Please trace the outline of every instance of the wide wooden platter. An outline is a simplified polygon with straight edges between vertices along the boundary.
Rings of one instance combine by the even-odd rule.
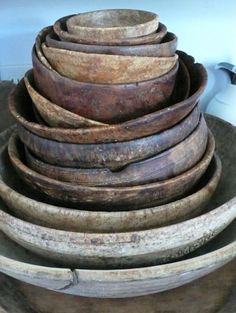
[[[141,313],[145,312],[152,313],[236,313],[236,260],[230,263],[219,270],[203,278],[182,287],[169,291],[152,295],[140,297],[124,299],[96,299],[67,295],[47,290],[23,283],[17,281],[4,275],[0,274],[0,313],[97,313]]]

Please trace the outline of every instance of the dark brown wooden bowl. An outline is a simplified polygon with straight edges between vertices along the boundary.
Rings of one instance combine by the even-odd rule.
[[[112,172],[107,168],[99,169],[69,168],[56,166],[46,163],[39,159],[26,148],[26,157],[27,163],[30,168],[43,175],[57,180],[62,181],[91,186],[127,186],[138,185],[168,179],[176,176],[184,172],[199,162],[205,151],[207,142],[208,134],[207,127],[203,117],[202,117],[199,124],[193,132],[183,141],[171,148],[165,151],[143,161],[130,164],[120,171]],[[42,151],[40,154],[41,159],[45,159],[44,153]],[[61,160],[61,164],[66,165],[68,161]],[[51,157],[50,164],[54,161]]]
[[[60,40],[58,36],[52,31],[48,33],[45,39],[47,46],[62,49],[73,51],[77,51],[81,52],[90,53],[118,55],[139,56],[162,57],[169,57],[174,55],[176,51],[177,47],[177,38],[175,34],[168,32],[163,39],[159,44],[145,44],[133,46],[115,46],[105,45],[107,46],[100,45],[96,45],[77,43],[69,42]]]
[[[73,16],[67,19],[66,24],[69,33],[76,35],[79,39],[97,41],[107,41],[121,39],[121,40],[148,35],[156,31],[159,25],[159,17],[156,13],[141,10],[125,9],[111,9],[107,10],[100,10],[82,13]]]
[[[185,139],[194,129],[197,125],[199,120],[199,111],[197,107],[189,116],[174,127],[170,129],[157,134],[130,141],[111,143],[89,144],[76,144],[59,142],[39,137],[20,125],[18,125],[18,134],[23,143],[37,156],[41,159],[51,164],[69,167],[94,168],[102,168],[106,167],[112,170],[117,170],[131,163],[139,161],[153,156],[175,145]]]
[[[169,72],[159,77],[149,80],[135,83],[121,84],[101,84],[82,82],[70,79],[59,74],[43,65],[37,57],[34,48],[32,54],[33,62],[34,78],[37,89],[42,95],[58,105],[70,111],[83,116],[87,118],[107,123],[116,123],[138,117],[164,107],[169,103],[170,97],[173,91],[178,68],[178,61],[175,65]]]
[[[73,51],[51,47],[49,47],[44,42],[42,45],[42,51],[54,70],[63,76],[80,82],[85,82],[99,84],[126,84],[139,83],[159,78],[170,72],[178,62],[178,55],[176,54],[170,57],[162,57],[115,55],[88,53]],[[164,101],[169,100],[162,97],[158,99],[156,104],[157,106]],[[169,74],[171,80],[172,75]],[[168,79],[165,80],[168,84]]]
[[[55,128],[51,128],[37,124],[30,114],[29,116],[30,109],[28,108],[32,105],[23,82],[19,84],[9,98],[9,109],[17,121],[19,123],[32,132],[42,137],[63,142],[80,143],[91,143],[123,141],[129,140],[146,136],[156,133],[171,127],[177,123],[187,115],[193,108],[196,104],[204,90],[207,80],[207,76],[206,71],[202,65],[198,64],[194,64],[194,59],[191,57],[179,52],[181,58],[184,60],[185,64],[188,68],[191,78],[191,86],[190,97],[182,101],[176,97],[179,92],[186,97],[186,84],[183,91],[181,87],[183,80],[178,76],[174,92],[174,96],[171,102],[176,104],[174,104],[164,109],[124,123],[113,125],[83,129],[78,129],[74,130],[70,129]]]
[[[34,85],[33,72],[34,71],[30,70],[25,73],[24,82],[28,92],[37,111],[46,123],[48,125],[52,127],[73,128],[81,128],[88,127],[103,126],[108,124],[106,124],[89,119],[83,117],[64,109],[61,107],[53,103],[41,95],[35,90]],[[45,124],[44,122],[40,124]]]
[[[15,215],[35,224],[52,228],[72,231],[101,232],[109,233],[110,232],[119,232],[149,229],[172,224],[195,217],[201,213],[207,203],[214,193],[221,177],[221,163],[219,159],[215,157],[206,172],[200,180],[196,187],[189,192],[187,196],[175,201],[163,205],[134,210],[124,211],[122,207],[118,208],[117,211],[110,212],[104,211],[98,211],[95,205],[92,210],[82,210],[79,204],[76,206],[76,210],[68,207],[59,206],[54,204],[38,192],[32,189],[20,179],[10,162],[6,148],[0,158],[1,162],[0,171],[0,196]]]
[[[122,45],[126,46],[131,45],[136,45],[150,43],[159,43],[167,33],[167,29],[165,25],[159,22],[159,26],[156,32],[153,33],[145,36],[136,37],[125,39],[111,39],[107,41],[108,40],[92,40],[91,38],[86,40],[86,37],[85,39],[81,39],[77,36],[68,32],[66,23],[68,19],[74,16],[75,15],[69,15],[71,16],[66,16],[61,18],[55,22],[53,26],[55,33],[64,41],[79,43],[91,44],[112,45]]]
[[[209,133],[208,145],[205,153],[202,159],[194,167],[182,174],[170,179],[158,182],[136,186],[126,187],[93,187],[57,181],[37,173],[29,168],[25,165],[24,146],[16,136],[12,137],[9,143],[8,151],[12,163],[21,178],[32,187],[55,200],[61,201],[61,203],[75,205],[79,204],[87,209],[92,209],[96,204],[97,210],[116,210],[121,208],[126,209],[133,209],[142,208],[164,204],[182,196],[194,186],[205,172],[214,154],[215,144],[213,136]]]

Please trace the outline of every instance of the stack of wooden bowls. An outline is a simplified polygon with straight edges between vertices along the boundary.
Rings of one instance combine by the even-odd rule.
[[[2,160],[5,170],[1,175],[0,194],[13,214],[6,209],[1,212],[1,230],[12,239],[27,249],[62,266],[92,270],[127,269],[157,265],[177,260],[206,243],[224,229],[236,216],[235,210],[228,210],[227,214],[213,210],[201,216],[202,210],[215,191],[221,175],[221,161],[215,153],[215,140],[198,108],[198,101],[206,85],[207,75],[203,65],[194,62],[194,58],[181,51],[176,51],[177,41],[175,34],[168,32],[155,13],[133,10],[104,10],[64,17],[51,26],[44,28],[38,35],[32,52],[33,70],[28,71],[10,96],[9,108],[17,123],[17,131],[11,136],[8,147],[9,163],[2,150]]]

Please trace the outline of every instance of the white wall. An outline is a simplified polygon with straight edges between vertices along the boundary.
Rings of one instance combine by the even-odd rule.
[[[158,13],[162,22],[167,25],[169,30],[176,33],[179,39],[179,44],[178,48],[185,51],[194,56],[197,61],[203,63],[207,66],[210,76],[208,88],[202,103],[203,108],[214,93],[226,83],[227,79],[222,73],[214,71],[214,65],[221,61],[236,63],[236,43],[235,39],[236,25],[236,0],[201,0],[195,1],[181,0],[177,1],[171,0],[145,1],[131,0],[127,1],[121,0],[117,1],[109,0],[86,1],[62,0],[0,0],[0,79],[17,79],[21,78],[26,70],[31,67],[31,49],[36,35],[39,30],[45,26],[51,24],[57,19],[62,16],[78,12],[93,10],[104,8],[137,8],[152,11]]]

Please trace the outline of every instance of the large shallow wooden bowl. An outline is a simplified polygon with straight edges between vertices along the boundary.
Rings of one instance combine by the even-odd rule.
[[[102,54],[87,53],[49,47],[43,42],[42,47],[43,53],[53,68],[60,74],[71,79],[82,82],[86,82],[102,84],[124,84],[140,82],[158,78],[170,72],[177,62],[178,60],[178,54],[170,57],[154,57],[114,55]]]
[[[133,46],[122,46],[96,45],[77,43],[62,41],[59,38],[53,31],[52,31],[47,34],[45,39],[47,46],[62,49],[66,49],[66,50],[83,52],[88,53],[96,53],[121,55],[134,56],[139,56],[162,57],[169,57],[174,55],[176,51],[177,47],[177,38],[175,34],[168,32],[163,39],[159,44],[155,43],[151,44],[144,44]]]
[[[131,163],[139,161],[159,154],[160,152],[172,147],[186,138],[194,129],[197,125],[199,120],[199,110],[197,107],[188,117],[172,128],[163,132],[150,136],[137,139],[131,141],[100,144],[83,144],[61,143],[40,137],[32,133],[20,125],[18,125],[18,133],[21,140],[32,152],[41,159],[51,164],[69,167],[94,168],[102,168],[106,167],[112,170],[117,170]],[[196,145],[195,149],[203,150],[200,147],[205,144],[196,136],[195,145]],[[202,122],[202,129],[200,129],[201,135],[205,135],[204,122]],[[191,152],[191,144],[189,148]]]
[[[94,186],[127,186],[138,185],[167,179],[178,175],[184,172],[196,164],[204,154],[207,142],[208,134],[207,126],[202,118],[200,122],[194,131],[184,140],[173,147],[150,158],[148,158],[138,162],[132,163],[119,171],[112,172],[107,168],[100,169],[98,168],[92,169],[65,167],[68,162],[68,157],[65,161],[61,161],[61,167],[59,166],[49,164],[42,161],[45,157],[42,150],[39,154],[40,159],[33,154],[26,148],[25,148],[27,163],[30,168],[43,175],[54,179],[83,185]],[[52,156],[50,159],[50,163],[55,162]],[[75,164],[76,157],[73,159]]]
[[[115,39],[128,39],[134,37],[138,37],[148,35],[154,32],[158,29],[159,22],[159,18],[157,14],[151,12],[139,10],[123,9],[112,9],[108,10],[100,10],[82,13],[73,16],[67,19],[66,23],[67,25],[68,32],[74,34],[80,39],[84,40],[99,41],[109,41]]]
[[[159,27],[158,27],[157,31],[151,34],[143,36],[135,37],[125,39],[118,39],[116,38],[108,40],[91,40],[91,38],[86,40],[86,37],[85,39],[81,39],[76,35],[69,33],[66,24],[67,20],[76,15],[69,15],[71,16],[66,16],[61,18],[54,23],[53,28],[55,32],[59,37],[62,41],[66,41],[70,42],[90,44],[111,45],[125,45],[123,46],[132,45],[137,45],[151,43],[157,43],[161,42],[161,41],[167,32],[167,29],[165,25],[161,23],[159,23]]]
[[[236,222],[234,221],[229,227],[213,240],[187,258],[177,262],[149,267],[124,270],[86,270],[55,267],[55,264],[38,257],[22,248],[10,240],[0,232],[0,271],[8,275],[29,283],[35,285],[65,293],[94,297],[112,297],[116,298],[137,296],[159,292],[181,286],[206,275],[216,270],[236,257]],[[236,169],[234,160],[236,151],[236,131],[233,126],[215,118],[209,118],[208,123],[215,136],[217,148],[223,163],[223,176],[217,192],[210,203],[207,209],[216,208],[223,205],[226,208],[233,206],[236,207],[235,191],[236,187],[235,173]]]
[[[155,265],[167,262],[181,257],[195,250],[213,238],[218,234],[232,222],[236,216],[236,211],[235,207],[221,206],[209,212],[190,220],[164,227],[151,229],[140,231],[134,231],[118,233],[82,233],[58,230],[44,227],[27,222],[12,215],[8,214],[6,206],[0,209],[0,229],[9,237],[27,249],[41,256],[54,261],[65,266],[77,267],[91,269],[129,268]]]
[[[121,141],[125,141],[150,135],[169,128],[177,123],[189,113],[196,104],[204,90],[207,80],[207,76],[206,71],[202,65],[198,64],[194,64],[194,59],[184,53],[180,53],[182,58],[187,66],[191,77],[191,88],[190,97],[183,101],[179,101],[171,106],[161,110],[127,122],[115,125],[111,125],[102,127],[78,129],[74,130],[68,129],[43,127],[35,122],[32,118],[28,116],[29,106],[31,106],[31,102],[23,83],[20,83],[9,98],[9,107],[12,114],[19,123],[32,132],[42,137],[63,142],[80,143],[95,143]],[[177,81],[181,80],[179,77]]]
[[[221,165],[218,159],[214,158],[211,164],[197,186],[185,197],[170,203],[163,205],[142,209],[126,211],[122,211],[122,206],[118,212],[97,211],[96,205],[92,211],[82,210],[79,205],[74,209],[53,205],[49,201],[22,182],[12,167],[6,148],[1,155],[1,161],[4,166],[0,167],[0,195],[5,202],[15,215],[35,224],[52,228],[72,231],[85,232],[118,232],[140,230],[148,229],[168,225],[195,217],[201,212],[206,204],[214,193],[219,181],[221,174]]]
[[[106,125],[106,124],[85,118],[69,111],[64,109],[61,107],[53,103],[41,95],[35,90],[34,85],[33,72],[31,70],[25,73],[24,82],[28,92],[31,98],[33,103],[40,115],[46,123],[52,127],[75,128],[92,127]]]
[[[178,69],[178,61],[171,70],[164,75],[150,80],[143,81],[126,84],[99,84],[86,82],[82,82],[65,77],[56,72],[49,69],[40,62],[33,48],[33,66],[35,83],[38,91],[43,95],[53,102],[73,112],[88,118],[103,122],[117,123],[149,113],[161,108],[167,105],[173,90]]]
[[[187,192],[198,182],[200,178],[205,172],[212,158],[214,151],[214,140],[210,132],[206,151],[201,161],[192,168],[184,173],[173,178],[159,182],[129,187],[93,187],[63,182],[61,182],[37,173],[26,166],[25,163],[22,144],[14,135],[9,142],[9,155],[15,168],[23,180],[39,191],[55,200],[62,201],[60,203],[73,205],[80,204],[88,209],[94,208],[95,204],[99,210],[116,210],[121,208],[126,209],[132,209],[148,207],[166,203],[181,196]]]

